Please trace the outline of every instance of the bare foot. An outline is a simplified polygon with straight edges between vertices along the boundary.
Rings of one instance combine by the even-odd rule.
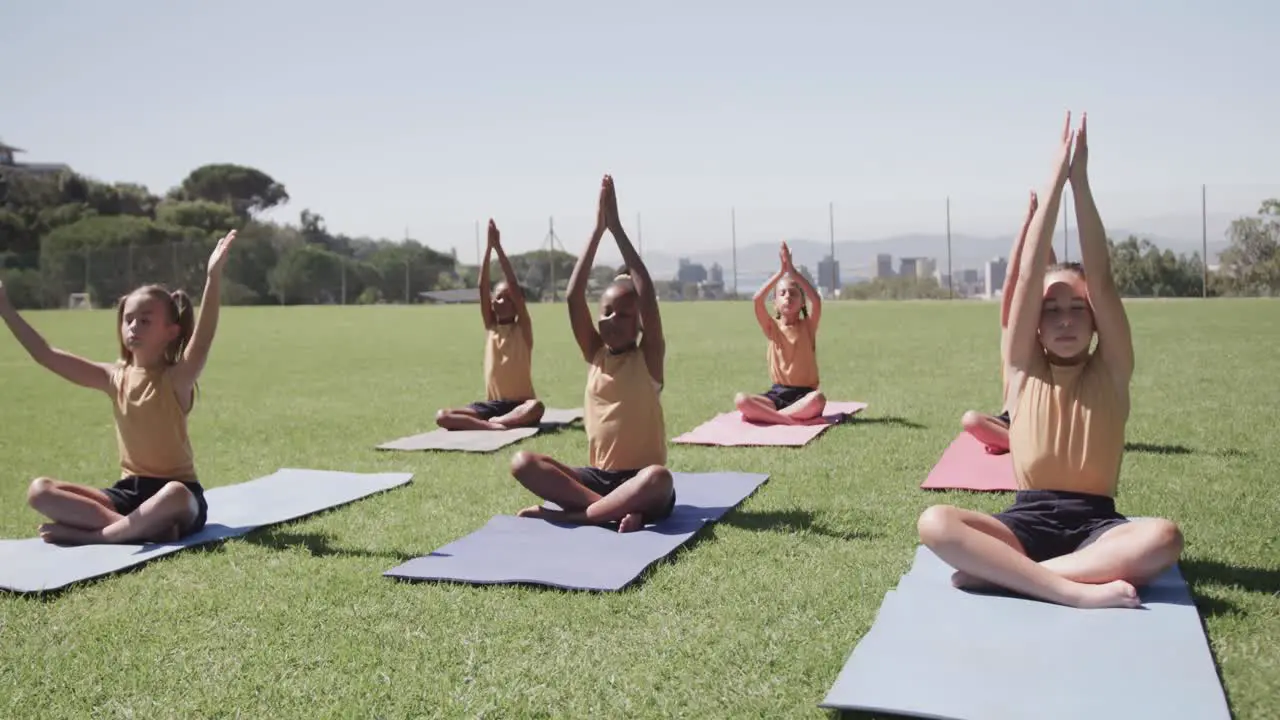
[[[62,545],[78,545],[99,543],[103,542],[100,534],[69,526],[58,523],[47,523],[39,526],[39,535],[46,543]]]
[[[643,527],[643,518],[642,514],[633,512],[628,514],[621,519],[618,526],[618,532],[623,533],[638,530]]]
[[[1008,452],[1008,448],[1002,448],[990,445],[986,445],[985,449],[988,454],[996,455],[1000,455],[1004,454]]]
[[[1074,603],[1075,607],[1088,609],[1105,608],[1136,608],[1141,605],[1135,588],[1128,582],[1121,580],[1116,580],[1108,583],[1096,585],[1086,584],[1079,584],[1079,595]]]
[[[517,517],[546,518],[549,510],[539,505],[527,507],[517,512]]]

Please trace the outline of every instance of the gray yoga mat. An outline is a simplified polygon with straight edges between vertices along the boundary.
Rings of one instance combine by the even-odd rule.
[[[952,720],[1049,720],[1159,718],[1230,719],[1230,713],[1190,591],[1176,566],[1139,591],[1144,607],[1137,609],[1080,610],[1011,595],[968,592],[950,586],[951,568],[925,547],[918,547],[912,570],[887,595],[873,624],[848,659],[820,707]]]
[[[37,538],[0,541],[0,589],[23,593],[56,590],[71,584],[111,574],[187,548],[241,535],[264,526],[285,522],[341,505],[408,483],[413,473],[389,473],[369,474],[288,468],[248,482],[208,489],[205,494],[209,506],[207,523],[203,530],[174,543],[119,545],[96,545],[67,547],[48,544]]]
[[[543,430],[565,426],[582,419],[583,409],[563,409],[547,408],[538,427],[518,428],[503,430],[476,430],[452,431],[439,428],[432,431],[397,439],[378,445],[376,449],[404,451],[454,451],[483,453],[492,452],[532,436]]]
[[[537,584],[571,590],[619,591],[634,581],[645,569],[678,548],[709,523],[714,522],[749,496],[768,479],[768,475],[725,472],[706,473],[674,473],[677,497],[675,510],[668,519],[633,532],[619,534],[614,527],[564,525],[540,519],[496,515],[484,527],[427,555],[411,560],[384,573],[388,577],[409,580],[449,581],[476,584]]]

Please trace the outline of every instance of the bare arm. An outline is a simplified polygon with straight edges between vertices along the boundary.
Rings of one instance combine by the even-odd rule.
[[[1112,275],[1105,229],[1091,192],[1087,175],[1088,148],[1087,143],[1087,116],[1082,119],[1071,169],[1071,180],[1085,277],[1098,335],[1098,352],[1123,388],[1128,386],[1134,367],[1134,356],[1130,327],[1125,309]]]
[[[660,384],[664,384],[665,342],[658,300],[650,277],[645,266],[619,223],[611,231],[627,266],[636,289],[643,328],[642,350],[645,355],[646,363],[654,380]]]
[[[772,333],[774,326],[774,320],[769,314],[766,303],[768,295],[783,275],[783,270],[779,269],[756,293],[753,298],[756,319],[763,332],[768,336]]]
[[[1029,226],[1027,240],[1031,244],[1024,247],[1018,270],[1020,275],[1011,304],[1006,377],[1017,386],[1021,384],[1016,378],[1032,369],[1034,364],[1043,359],[1037,336],[1043,298],[1043,285],[1047,261],[1066,179],[1071,146],[1070,116],[1068,115],[1050,184],[1047,201],[1039,206]]]
[[[809,306],[809,321],[811,325],[813,333],[817,333],[822,311],[822,301],[821,296],[805,276],[797,270],[789,262],[789,269],[796,279],[807,298]]]
[[[586,248],[578,259],[570,278],[567,293],[567,302],[572,330],[585,360],[590,363],[604,344],[595,326],[586,298],[586,289],[599,242],[604,232],[604,227],[598,223]]]
[[[37,363],[68,381],[84,387],[110,393],[112,365],[94,362],[64,351],[51,347],[43,337],[23,319],[10,303],[2,284],[0,284],[0,315],[17,340]]]
[[[492,306],[490,268],[492,248],[492,226],[490,235],[479,270],[478,286],[480,310],[483,324],[486,330],[492,330],[496,322]]]
[[[1008,327],[1008,319],[1011,302],[1018,280],[1021,258],[1028,230],[1038,206],[1038,197],[1032,190],[1029,209],[1012,247],[1001,299],[1001,324],[1002,330]]]
[[[221,273],[237,231],[233,230],[218,242],[209,260],[206,283],[202,295],[198,316],[190,341],[186,347],[182,358],[174,369],[175,383],[184,394],[192,388],[205,367],[215,334],[220,314]]]
[[[645,265],[624,231],[617,211],[615,190],[612,178],[606,175],[603,185],[601,199],[610,231],[628,268],[636,290],[643,330],[642,348],[649,371],[654,380],[660,384],[664,384],[665,342],[659,305],[652,281]]]
[[[499,242],[495,239],[493,246],[516,309],[517,319],[528,345],[531,349],[534,343],[531,319],[528,314],[525,299],[515,271]]]

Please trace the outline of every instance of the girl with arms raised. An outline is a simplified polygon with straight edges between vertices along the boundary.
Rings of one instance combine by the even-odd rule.
[[[103,489],[41,477],[31,483],[28,494],[29,505],[52,521],[40,526],[40,536],[49,543],[63,544],[169,542],[203,529],[208,513],[202,486],[197,479],[186,419],[193,406],[197,382],[206,364],[219,318],[221,273],[236,234],[234,230],[219,241],[211,255],[198,320],[187,293],[148,284],[119,299],[116,315],[120,357],[115,363],[96,363],[50,346],[13,308],[0,285],[0,316],[34,361],[70,382],[105,394],[112,401],[122,476],[114,485]]]
[[[1134,358],[1128,319],[1111,275],[1105,231],[1089,187],[1087,120],[1082,121],[1072,158],[1069,114],[1045,203],[1038,208],[1029,229],[1011,309],[1006,366],[1012,412],[1009,441],[1018,490],[1013,506],[993,516],[949,506],[930,506],[917,521],[921,541],[957,571],[952,580],[960,587],[998,586],[1047,601],[1086,608],[1139,606],[1136,586],[1144,585],[1179,560],[1183,542],[1178,526],[1162,518],[1130,520],[1116,511],[1115,497],[1122,461]],[[1046,267],[1061,196],[1066,180],[1071,179],[1084,266],[1070,264]],[[1096,331],[1098,347],[1090,349]]]

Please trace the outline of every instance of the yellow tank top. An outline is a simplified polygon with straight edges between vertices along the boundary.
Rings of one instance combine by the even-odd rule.
[[[768,334],[767,357],[772,383],[797,387],[819,388],[819,373],[816,358],[816,339],[813,332],[813,327],[810,318],[802,318],[797,324],[788,326],[775,319]]]
[[[122,477],[133,475],[181,481],[196,481],[192,448],[188,435],[187,414],[182,409],[168,369],[153,370],[121,364],[111,373],[114,393],[114,413]]]
[[[1053,365],[1041,358],[1037,366],[1025,379],[1017,400],[1009,435],[1016,481],[1018,489],[1070,491],[1115,497],[1123,457],[1125,428],[1130,410],[1128,389],[1120,390],[1100,354],[1095,352],[1083,363],[1073,366]]]
[[[484,362],[487,400],[525,401],[535,397],[531,371],[531,350],[523,329],[517,322],[506,324],[497,324],[487,332]]]
[[[590,466],[608,471],[639,470],[652,465],[666,465],[667,451],[664,415],[660,397],[661,388],[650,375],[642,349],[636,348],[616,355],[601,347],[590,365],[584,396],[584,426],[588,437]]]

